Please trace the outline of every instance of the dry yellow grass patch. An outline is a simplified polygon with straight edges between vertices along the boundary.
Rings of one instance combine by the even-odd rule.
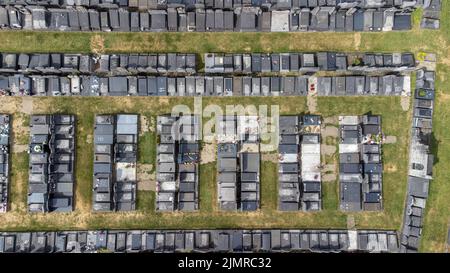
[[[397,172],[397,170],[398,170],[396,165],[391,163],[387,163],[389,164],[385,164],[384,169],[385,172]]]
[[[279,159],[278,161],[278,154],[276,153],[262,153],[261,156],[261,160],[264,161],[268,161],[274,163],[278,163]]]
[[[358,32],[354,34],[354,45],[356,51],[357,49],[357,52],[360,48],[361,42],[361,34]]]
[[[94,35],[93,37],[92,35],[90,42],[90,46],[92,53],[96,54],[100,54],[105,52],[105,48],[104,41],[105,43],[103,36],[99,35]]]
[[[448,93],[446,93],[440,92],[438,96],[440,101],[441,101],[441,102],[450,100],[450,94]]]

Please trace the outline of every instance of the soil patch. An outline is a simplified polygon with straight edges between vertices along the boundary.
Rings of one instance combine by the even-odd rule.
[[[268,161],[273,163],[277,163],[279,162],[278,158],[278,154],[276,153],[262,153],[261,156],[261,160],[264,161]]]
[[[382,143],[387,144],[393,144],[397,142],[397,137],[395,136],[386,136],[384,142]]]
[[[137,164],[137,174],[138,182],[137,184],[138,190],[155,191],[156,189],[156,178],[155,173],[157,172],[152,172],[153,168],[153,164]]]
[[[321,154],[324,155],[331,155],[335,153],[336,151],[336,146],[331,145],[327,145],[323,144],[321,146]]]
[[[339,137],[339,129],[337,127],[331,126],[324,126],[326,127],[322,127],[321,133],[321,137],[323,138],[330,137]]]

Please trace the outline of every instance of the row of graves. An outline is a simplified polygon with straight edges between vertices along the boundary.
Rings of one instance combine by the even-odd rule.
[[[433,126],[432,119],[434,107],[435,95],[435,71],[430,71],[425,69],[421,69],[416,72],[416,87],[414,95],[413,113],[409,154],[408,185],[403,224],[403,228],[401,232],[401,252],[417,252],[420,246],[420,239],[422,235],[422,231],[426,206],[426,202],[428,198],[430,184],[432,180],[432,170],[434,162],[434,157],[432,153],[433,139]]]
[[[136,204],[137,170],[138,120],[138,115],[132,114],[119,114],[115,115],[98,115],[95,117],[94,138],[94,157],[93,180],[93,211],[130,211],[135,210]]]
[[[8,232],[0,232],[0,253],[95,253],[99,252],[128,253],[204,253],[217,252],[221,253],[272,252],[365,252],[398,252],[399,248],[396,231],[356,230],[304,230],[292,229],[288,230],[272,229],[253,230],[233,229],[211,229],[209,230],[110,230],[66,231]]]
[[[278,170],[279,184],[279,210],[284,211],[296,211],[300,210],[307,211],[318,211],[322,209],[321,178],[320,129],[321,121],[320,116],[310,115],[305,115],[301,116],[279,116],[279,135],[278,156],[279,166]]]
[[[10,115],[6,114],[0,114],[0,213],[8,211],[9,205],[8,206],[9,199],[9,193],[10,171],[10,144],[11,124]]]
[[[200,144],[200,117],[196,115],[188,115],[178,116],[165,115],[157,117],[157,160],[156,211],[197,211],[199,208],[199,190]]]
[[[16,73],[29,74],[38,74],[72,75],[85,74],[108,75],[112,76],[121,75],[149,74],[160,73],[170,73],[189,74],[197,72],[196,68],[197,64],[197,58],[196,54],[173,53],[129,54],[88,54],[58,53],[11,53],[5,52],[0,54],[0,73],[5,74],[12,74]]]
[[[241,210],[242,211],[254,211],[260,209],[260,149],[259,145],[260,141],[259,117],[255,116],[242,116],[219,116],[217,119],[217,167],[218,201],[220,210],[231,211]]]
[[[411,13],[414,8],[404,7],[385,7],[375,6],[371,8],[343,5],[338,6],[296,7],[291,9],[273,10],[259,6],[249,6],[226,9],[201,8],[201,5],[187,8],[181,6],[153,9],[134,10],[126,7],[116,8],[88,8],[80,6],[74,7],[47,7],[40,5],[22,5],[13,3],[0,5],[0,28],[4,29],[46,31],[67,31],[142,32],[302,32],[314,31],[319,32],[354,32],[407,31],[412,29]],[[428,18],[436,17],[427,12]],[[436,8],[440,11],[440,5]]]
[[[410,96],[410,75],[356,76],[317,77],[313,76],[267,76],[263,77],[239,76],[230,77],[216,76],[194,76],[178,77],[156,76],[115,76],[111,77],[85,76],[48,76],[34,75],[30,76],[20,75],[14,75],[6,77],[0,76],[0,96],[50,96],[54,97],[67,96],[81,96],[85,97],[100,96],[169,96],[173,97],[196,96],[303,96],[312,93],[322,96]]]
[[[340,209],[344,211],[375,211],[383,209],[382,194],[382,154],[381,145],[384,139],[381,129],[381,116],[373,115],[365,115],[361,116],[339,116],[339,123],[340,140],[339,145],[339,169],[340,191]]]
[[[346,71],[357,72],[403,72],[412,71],[415,66],[415,59],[413,53],[339,53],[335,52],[281,53],[253,53],[204,53],[204,72],[211,74],[234,74],[267,73],[287,73],[291,72],[310,73],[321,71],[338,71],[342,72]]]
[[[71,115],[32,115],[30,119],[30,131],[28,193],[27,203],[29,212],[69,212],[73,210],[74,196],[74,185],[75,149],[76,145],[75,140],[75,116]]]

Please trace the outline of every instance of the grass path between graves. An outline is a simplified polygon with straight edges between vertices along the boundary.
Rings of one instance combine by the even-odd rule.
[[[448,201],[450,194],[450,78],[450,1],[443,1],[440,31],[419,30],[420,10],[413,16],[415,28],[408,32],[370,33],[160,33],[67,33],[0,31],[0,52],[137,52],[196,52],[202,58],[203,53],[216,52],[363,51],[400,52],[407,51],[417,53],[421,51],[438,53],[437,97],[434,116],[434,130],[435,144],[433,150],[436,160],[426,213],[421,248],[425,252],[444,252],[450,212]],[[282,228],[346,228],[348,214],[336,210],[338,201],[338,182],[328,182],[324,184],[324,210],[316,213],[277,212],[277,165],[269,161],[262,161],[261,186],[262,209],[258,212],[248,213],[218,213],[216,204],[215,161],[201,166],[200,199],[200,211],[193,213],[173,213],[163,214],[154,212],[155,193],[151,191],[138,191],[138,211],[127,213],[91,213],[92,183],[92,139],[94,114],[99,113],[132,112],[152,117],[169,111],[173,105],[182,103],[193,107],[193,98],[33,98],[34,105],[32,113],[72,113],[77,115],[76,209],[73,213],[38,215],[30,215],[26,213],[28,158],[26,153],[13,153],[12,160],[11,211],[0,215],[0,230],[50,230],[100,228],[245,228],[277,227]],[[402,111],[399,98],[318,98],[317,112],[325,117],[343,114],[362,114],[370,111],[374,114],[381,114],[384,134],[398,137],[396,144],[383,145],[384,175],[384,212],[353,213],[356,228],[401,229],[406,187],[409,134],[411,111]],[[301,97],[291,98],[209,98],[203,100],[203,105],[215,103],[221,106],[228,104],[279,104],[282,114],[300,114],[306,111],[306,99]],[[0,102],[0,112],[11,113],[18,124],[13,127],[22,128],[12,139],[22,144],[28,137],[27,125],[21,98],[1,97]],[[155,133],[148,132],[141,137],[139,163],[154,164]]]

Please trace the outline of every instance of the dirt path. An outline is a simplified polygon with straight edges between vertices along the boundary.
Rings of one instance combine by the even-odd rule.
[[[327,117],[323,119],[323,123],[326,124],[338,124],[338,116],[330,116],[332,117]]]
[[[356,225],[355,219],[353,215],[348,215],[347,218],[347,229],[354,229]]]
[[[383,144],[393,144],[397,142],[397,137],[395,136],[386,136],[384,141]]]
[[[90,43],[91,51],[95,54],[100,54],[104,52],[105,50],[104,43],[104,39],[102,36],[98,35],[95,35],[91,37]]]
[[[322,181],[325,182],[332,182],[336,181],[337,176],[336,171],[336,165],[334,164],[326,164],[325,166],[324,164],[322,171],[321,169],[322,175]]]
[[[401,96],[401,100],[400,101],[401,107],[403,111],[408,111],[410,107],[410,103],[411,99],[409,96]]]
[[[313,95],[308,95],[307,98],[307,107],[309,112],[312,113],[316,113],[317,111],[317,96]]]
[[[22,100],[21,108],[21,112],[28,115],[32,114],[34,109],[34,101],[32,97],[23,97]]]
[[[12,130],[11,134],[14,146],[18,145],[18,146],[26,144],[28,144],[29,139],[29,127],[25,125],[25,121],[28,116],[26,116],[21,113],[17,113],[13,118],[12,123]],[[17,146],[18,150],[20,150],[19,146],[18,148]]]
[[[329,117],[324,120],[324,124],[321,129],[321,136],[322,140],[321,147],[321,163],[323,167],[321,171],[322,177],[322,182],[332,182],[336,181],[337,175],[337,163],[335,158],[333,155],[338,151],[335,144],[339,136],[339,132],[338,128],[332,125],[326,125],[329,124],[335,124],[337,121],[337,117]]]
[[[140,126],[139,135],[141,136],[145,134],[146,132],[150,131],[150,123],[148,118],[144,115],[140,115]]]
[[[334,145],[330,145],[322,144],[321,147],[321,154],[324,155],[333,155],[336,151],[336,147]]]
[[[204,144],[201,150],[201,156],[200,161],[201,159],[201,164],[205,164],[213,162],[215,162],[216,158],[216,146],[217,146],[215,142],[211,143],[204,143]]]
[[[276,153],[262,153],[261,156],[261,160],[263,161],[267,161],[278,164],[278,154]]]
[[[263,153],[269,153],[276,152],[278,148],[278,145],[276,144],[266,143],[262,143],[260,146],[260,152]]]
[[[317,111],[317,88],[313,88],[313,87],[317,87],[317,78],[313,76],[308,79],[308,83],[309,89],[307,95],[307,107],[309,112],[312,113],[316,113]]]
[[[327,125],[329,126],[324,125],[326,126],[322,126],[321,135],[322,139],[326,139],[328,137],[339,137],[339,129],[337,127],[331,126]]]
[[[335,173],[330,173],[328,174],[323,174],[322,177],[322,182],[334,182],[336,181],[336,177],[337,177]]]
[[[28,145],[24,144],[13,144],[12,152],[14,153],[18,153],[27,152],[28,150]]]
[[[156,189],[156,172],[154,172],[150,171],[154,169],[152,164],[137,164],[137,181],[138,179],[137,188],[138,190],[155,191]]]
[[[18,107],[19,99],[6,96],[2,97],[0,95],[0,111],[3,113],[14,113],[18,111]]]

